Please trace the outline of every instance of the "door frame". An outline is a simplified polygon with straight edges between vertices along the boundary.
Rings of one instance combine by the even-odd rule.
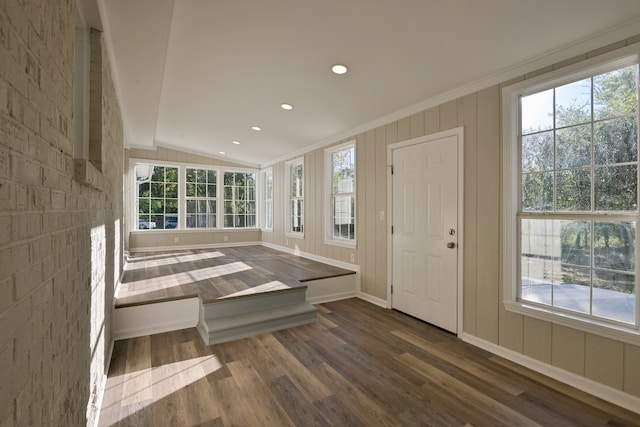
[[[392,168],[393,154],[395,150],[418,144],[426,143],[452,136],[457,136],[458,191],[457,212],[457,243],[458,247],[457,254],[457,323],[456,334],[459,338],[463,333],[463,302],[464,290],[463,286],[464,254],[464,127],[459,127],[435,133],[392,144],[387,147],[387,214],[388,218],[387,225],[387,308],[391,309],[393,305],[393,296],[391,292],[393,273],[393,242],[391,230],[393,223],[393,183]]]

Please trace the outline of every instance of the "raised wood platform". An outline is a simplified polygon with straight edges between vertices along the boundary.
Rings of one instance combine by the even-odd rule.
[[[351,296],[355,293],[355,272],[261,246],[236,247],[132,254],[123,277],[122,284],[116,298],[114,321],[114,337],[121,339],[196,326],[207,345],[312,322],[315,318],[315,308],[309,303],[307,293],[309,287],[314,298],[322,298],[323,293]]]

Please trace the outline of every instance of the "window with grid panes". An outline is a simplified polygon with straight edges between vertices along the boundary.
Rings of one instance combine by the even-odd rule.
[[[638,317],[636,228],[638,213],[638,56],[631,56],[597,64],[566,74],[521,83],[505,91],[505,105],[511,109],[507,147],[506,180],[516,179],[517,187],[508,180],[506,193],[511,199],[505,203],[510,218],[509,237],[515,258],[511,262],[515,267],[508,276],[516,283],[506,283],[506,305],[517,310],[524,309],[592,324],[622,330],[638,330]]]
[[[178,174],[178,167],[140,164],[135,166],[136,182],[136,198],[138,214],[137,230],[172,229],[178,227],[178,214],[179,198],[178,185],[179,181]]]
[[[185,219],[185,224],[186,228],[216,228],[217,196],[217,171],[209,169],[190,168],[186,168],[185,200],[186,204]]]
[[[223,178],[223,226],[226,228],[252,228],[256,227],[256,172],[239,172],[225,171]]]

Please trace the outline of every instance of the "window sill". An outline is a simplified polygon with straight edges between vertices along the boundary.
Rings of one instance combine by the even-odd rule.
[[[339,240],[335,239],[325,239],[324,243],[327,245],[335,246],[352,249],[356,249],[357,245],[356,241]]]
[[[182,228],[173,228],[169,229],[151,229],[133,230],[130,232],[139,234],[152,233],[166,234],[179,232],[180,233],[194,233],[209,232],[226,233],[254,231],[260,231],[260,228],[190,228],[186,229]]]
[[[291,238],[299,239],[303,240],[304,238],[304,233],[297,233],[285,232],[285,236]]]
[[[627,326],[603,322],[593,319],[586,319],[579,316],[568,313],[556,311],[550,308],[546,308],[521,302],[504,301],[505,310],[515,313],[545,321],[607,338],[612,339],[635,345],[640,345],[640,330],[631,326]]]

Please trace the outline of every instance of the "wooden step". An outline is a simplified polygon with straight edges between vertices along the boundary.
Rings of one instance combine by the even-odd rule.
[[[316,308],[306,301],[306,294],[307,286],[301,285],[295,287],[237,298],[219,299],[207,302],[201,301],[197,329],[206,345],[216,344],[305,324],[310,323],[316,320]]]

